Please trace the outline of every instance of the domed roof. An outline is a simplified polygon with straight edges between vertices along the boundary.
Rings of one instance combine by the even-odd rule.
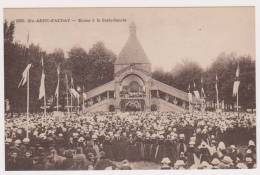
[[[129,29],[130,27],[130,35],[125,45],[119,54],[118,58],[115,63],[116,64],[131,64],[135,63],[144,64],[150,64],[150,63],[136,35],[136,27],[134,23],[131,23]]]

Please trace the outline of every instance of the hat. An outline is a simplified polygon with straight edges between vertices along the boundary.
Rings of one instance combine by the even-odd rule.
[[[184,140],[185,136],[182,132],[180,135],[179,133],[179,138],[183,138]]]
[[[107,167],[103,170],[113,170],[113,167],[111,166]]]
[[[248,169],[248,167],[243,163],[239,163],[235,166],[239,169]]]
[[[226,164],[230,164],[228,165],[233,164],[233,160],[228,156],[224,156],[222,160],[223,163]]]
[[[231,145],[230,148],[232,149],[236,149],[235,145]]]
[[[199,166],[199,168],[206,169],[212,168],[211,167],[211,166],[207,161],[203,161]]]
[[[69,150],[65,152],[65,157],[69,158],[73,158],[73,154],[71,150]]]
[[[215,166],[220,164],[220,160],[216,158],[214,158],[211,162],[211,164]]]
[[[11,143],[12,141],[12,139],[10,138],[6,138],[5,142],[7,143]]]
[[[255,146],[255,144],[253,140],[249,140],[248,145],[249,146]]]
[[[19,139],[17,139],[17,141],[16,139],[14,143],[17,144],[21,144],[21,140]]]
[[[250,157],[246,157],[245,160],[247,163],[252,163],[253,161],[254,160]]]
[[[177,160],[174,165],[175,166],[185,166],[185,164],[183,160]]]
[[[252,150],[251,149],[247,149],[246,154],[251,154],[252,152]]]
[[[82,137],[81,136],[78,140],[78,142],[83,142],[85,139]]]
[[[163,164],[170,164],[171,162],[169,158],[168,157],[164,157],[161,162]]]
[[[219,142],[218,147],[219,149],[224,150],[226,149],[226,147],[224,143],[225,142],[220,141],[222,142]]]
[[[129,166],[129,164],[128,160],[123,160],[122,164],[125,166]]]
[[[28,138],[24,138],[23,141],[23,143],[29,143],[30,141],[30,139]]]

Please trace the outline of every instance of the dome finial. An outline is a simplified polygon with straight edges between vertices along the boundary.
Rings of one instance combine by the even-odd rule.
[[[130,33],[131,35],[135,35],[136,33],[136,26],[134,22],[131,22],[130,26],[129,27]]]

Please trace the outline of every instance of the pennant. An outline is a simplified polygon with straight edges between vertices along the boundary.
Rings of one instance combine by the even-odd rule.
[[[18,89],[21,85],[22,87],[27,81],[28,77],[28,73],[32,65],[30,64],[29,63],[25,69],[22,74],[22,78],[18,86]]]
[[[235,81],[233,87],[233,96],[236,96],[238,94],[239,84],[240,86],[240,81]]]
[[[43,65],[44,67],[43,62],[43,58],[41,59],[42,65],[42,73],[40,86],[39,91],[39,100],[45,96],[45,76],[44,69]]]

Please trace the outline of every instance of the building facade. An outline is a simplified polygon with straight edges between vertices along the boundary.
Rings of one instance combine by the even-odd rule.
[[[136,28],[135,24],[131,23],[129,30],[129,37],[125,45],[121,51],[114,65],[114,80],[113,80],[86,93],[85,107],[85,111],[89,112],[106,111],[120,111],[124,112],[129,111],[183,111],[189,109],[188,93],[182,91],[156,80],[151,77],[151,64],[145,53],[145,52],[137,37]]]

